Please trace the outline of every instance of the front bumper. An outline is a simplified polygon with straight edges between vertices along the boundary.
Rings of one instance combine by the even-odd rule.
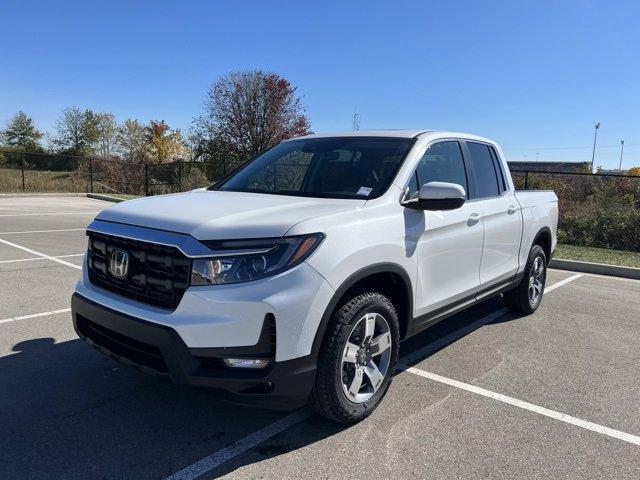
[[[259,340],[255,345],[248,347],[216,348],[189,348],[173,328],[153,323],[112,310],[75,293],[72,298],[72,316],[75,329],[81,339],[104,354],[125,364],[150,374],[167,378],[177,383],[214,389],[220,397],[240,403],[280,409],[291,409],[301,406],[306,402],[314,382],[316,365],[314,356],[310,355],[279,362],[273,360],[266,369],[234,369],[225,367],[221,359],[226,356],[265,356],[269,341],[266,336],[270,335],[267,316]]]
[[[334,291],[325,279],[305,262],[281,274],[250,282],[236,284],[196,287],[188,287],[178,307],[174,311],[162,309],[136,301],[98,287],[89,281],[85,260],[82,279],[76,284],[76,293],[93,302],[128,316],[156,325],[168,327],[176,332],[188,348],[216,348],[250,346],[258,343],[265,316],[271,313],[276,319],[278,330],[278,339],[276,347],[276,361],[281,362],[311,354],[315,334]]]

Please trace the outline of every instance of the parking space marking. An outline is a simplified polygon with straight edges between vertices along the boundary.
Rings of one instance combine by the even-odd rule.
[[[637,279],[620,277],[590,273],[583,272],[582,275],[586,277],[597,278],[609,281],[610,280],[619,282],[636,283],[636,284],[640,283],[640,279]],[[560,271],[559,269],[555,271]]]
[[[430,354],[437,350],[450,344],[474,331],[488,323],[498,319],[510,312],[505,306],[479,319],[432,342],[417,350],[402,357],[399,361],[407,364],[411,364],[425,358]]]
[[[427,356],[431,353],[465,336],[486,324],[498,319],[504,315],[510,312],[506,307],[495,311],[469,324],[462,328],[452,332],[445,336],[405,356],[400,360],[409,365]],[[583,276],[582,274],[575,274],[575,275],[559,281],[545,288],[544,293],[549,293]]]
[[[545,287],[544,292],[547,293],[552,291],[556,289],[583,276],[583,274],[575,274],[572,276],[557,282],[549,287]]]
[[[0,242],[7,245],[27,252],[32,254],[70,267],[81,270],[82,267],[66,261],[31,249],[8,241],[0,238]]]
[[[38,261],[49,260],[49,259],[41,257],[34,257],[32,258],[20,259],[10,260],[6,260],[0,261],[0,264],[13,263],[25,262],[34,261]],[[75,257],[82,256],[85,254],[83,253],[79,254],[64,255],[52,257],[57,259],[66,258],[70,258]]]
[[[292,426],[310,417],[312,413],[306,409],[297,411],[249,435],[178,472],[166,478],[165,480],[192,480],[216,468],[225,462],[271,438]],[[420,349],[402,357],[399,361],[398,370],[413,372],[412,369],[420,372],[424,371],[406,365],[415,361],[471,332],[509,312],[506,308],[501,308],[460,329],[453,332],[431,343]],[[575,420],[575,424],[593,430],[597,427],[611,436],[615,433],[627,438],[640,441],[640,437],[638,437],[572,417],[496,393],[487,391],[486,392],[521,403],[521,409],[526,407],[522,405],[534,407],[541,411],[552,413],[569,423],[568,419]],[[581,277],[580,273],[545,288],[545,292],[550,292]],[[446,380],[466,385],[451,379]],[[467,385],[475,389],[484,390],[477,387]],[[426,374],[435,375],[425,371]]]
[[[81,215],[96,214],[101,212],[99,211],[82,211],[80,212],[59,212],[37,213],[31,213],[9,214],[0,214],[0,217],[12,217],[33,216],[46,216],[69,215]]]
[[[192,480],[216,468],[231,459],[253,448],[263,442],[308,418],[313,414],[309,409],[302,409],[294,412],[245,437],[201,460],[181,470],[166,478],[166,480]]]
[[[640,436],[634,435],[607,427],[575,417],[524,401],[479,387],[435,374],[418,368],[399,365],[398,368],[415,375],[486,397],[554,419],[592,431],[636,445],[640,445]]]
[[[0,320],[0,324],[8,323],[23,320],[35,318],[52,315],[62,313],[66,313],[71,311],[70,307],[64,309],[54,310],[52,311],[26,315],[17,317],[12,317]]]
[[[8,235],[21,234],[44,233],[63,232],[80,231],[84,231],[86,228],[74,228],[72,229],[62,229],[42,230],[20,231],[0,232],[0,235]]]

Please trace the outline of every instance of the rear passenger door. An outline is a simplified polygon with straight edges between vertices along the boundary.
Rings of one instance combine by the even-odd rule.
[[[503,167],[493,146],[481,142],[465,141],[473,182],[471,203],[478,203],[483,215],[484,231],[484,237],[482,257],[480,267],[480,280],[481,288],[488,287],[510,280],[516,272],[518,265],[518,255],[522,231],[522,222],[520,208],[514,193],[509,187]]]

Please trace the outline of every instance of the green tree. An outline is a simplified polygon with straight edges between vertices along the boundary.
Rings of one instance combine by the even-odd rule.
[[[19,111],[7,125],[6,129],[2,133],[5,144],[11,147],[16,147],[21,150],[29,152],[42,152],[43,150],[40,141],[45,134],[36,128],[32,119],[22,111]]]
[[[83,110],[74,106],[65,109],[56,123],[57,136],[54,140],[54,144],[60,152],[71,155],[82,156],[90,155],[94,152],[100,137],[99,128],[99,119],[97,114],[89,109]]]
[[[115,116],[111,113],[96,113],[97,142],[97,151],[98,155],[104,158],[108,158],[114,155],[115,143],[118,130],[115,119]]]
[[[117,150],[123,160],[132,163],[145,163],[147,155],[147,128],[135,119],[127,119],[117,128],[117,132],[115,142]]]
[[[152,120],[147,127],[147,144],[150,163],[159,164],[182,159],[187,154],[187,149],[180,130],[172,130],[164,120],[156,121]]]

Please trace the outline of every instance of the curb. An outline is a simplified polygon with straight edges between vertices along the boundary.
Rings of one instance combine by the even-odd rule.
[[[116,203],[123,202],[124,200],[125,199],[99,194],[88,193],[87,192],[86,197],[99,200],[108,201]]]
[[[81,192],[75,193],[70,193],[52,192],[46,193],[28,192],[23,193],[0,193],[0,198],[7,197],[31,197],[35,196],[44,197],[83,197],[87,195]]]
[[[609,276],[613,276],[632,279],[640,279],[640,268],[628,267],[606,264],[578,261],[553,258],[548,267],[563,270],[567,270],[584,273],[589,273]]]

